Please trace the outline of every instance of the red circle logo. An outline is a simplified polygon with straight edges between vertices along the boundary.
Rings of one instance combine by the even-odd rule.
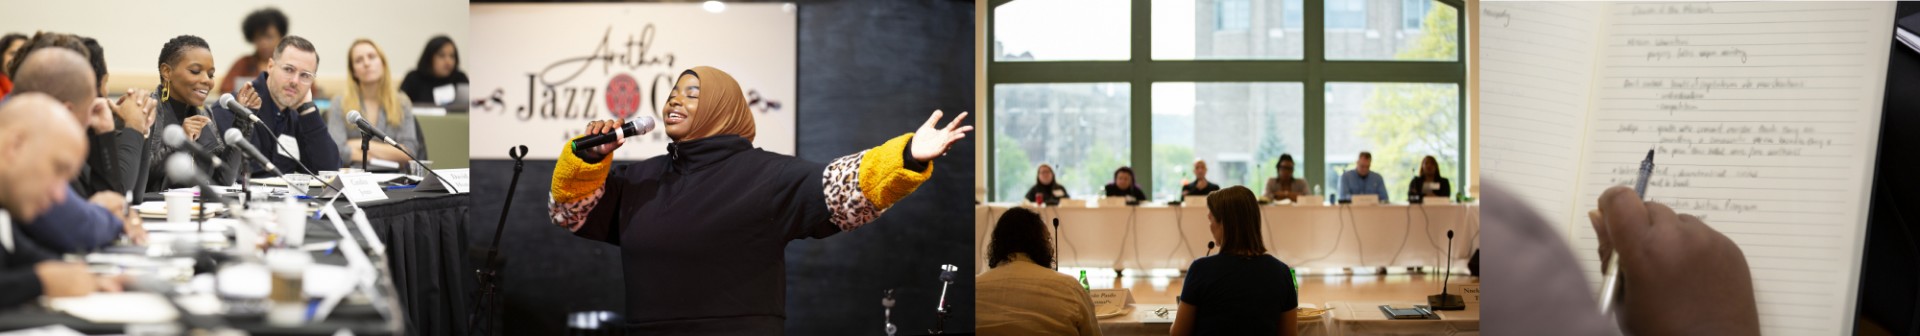
[[[641,104],[640,90],[636,81],[631,76],[622,73],[609,80],[605,94],[607,108],[611,114],[620,120],[629,119],[637,110]]]

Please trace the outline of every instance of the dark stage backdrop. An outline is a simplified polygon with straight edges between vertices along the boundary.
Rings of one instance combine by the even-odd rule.
[[[798,157],[820,163],[862,150],[917,128],[934,108],[948,111],[948,119],[962,111],[974,111],[973,3],[958,1],[845,0],[841,1],[800,1],[799,40]],[[877,222],[821,240],[798,240],[787,246],[787,332],[798,335],[883,335],[882,290],[897,289],[893,320],[903,334],[921,334],[934,325],[934,308],[940,292],[939,264],[960,266],[948,297],[953,306],[947,332],[971,332],[973,323],[972,198],[974,135],[970,134],[935,164],[934,178],[894,207]],[[564,329],[564,314],[575,311],[624,309],[623,279],[615,246],[580,239],[553,225],[545,218],[553,160],[527,161],[512,206],[502,247],[508,261],[504,272],[506,335],[552,334]],[[511,160],[474,160],[473,169],[474,191],[469,234],[476,247],[491,241],[512,170]],[[508,150],[504,148],[473,148],[475,152]],[[525,143],[529,146],[559,146],[554,143]]]

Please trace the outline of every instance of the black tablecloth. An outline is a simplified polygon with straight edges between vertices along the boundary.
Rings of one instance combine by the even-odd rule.
[[[467,194],[452,194],[395,190],[388,192],[389,200],[370,202],[362,206],[376,233],[386,246],[394,284],[400,296],[409,335],[465,335],[467,313],[471,308],[472,292],[475,287],[474,266],[466,259],[468,243],[466,229],[469,198]]]
[[[457,335],[466,333],[466,319],[475,285],[473,265],[466,259],[466,213],[469,207],[467,194],[450,194],[399,189],[387,191],[389,199],[362,204],[372,227],[386,247],[392,280],[398,295],[407,335]],[[384,334],[385,322],[368,306],[342,305],[327,322],[295,328],[275,328],[267,326],[257,318],[226,317],[221,323],[257,334],[316,335],[331,335],[340,328],[348,329],[359,335]],[[126,326],[90,323],[71,316],[46,311],[37,307],[26,307],[0,311],[0,331],[59,324],[86,333],[123,333]],[[318,219],[308,221],[306,242],[337,241],[341,236],[328,220]],[[343,198],[334,204],[345,215],[351,215],[353,210]],[[361,241],[365,240],[349,220],[347,231]],[[160,199],[156,193],[148,199]]]

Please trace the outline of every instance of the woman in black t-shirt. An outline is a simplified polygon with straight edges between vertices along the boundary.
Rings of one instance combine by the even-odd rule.
[[[1292,284],[1290,267],[1267,253],[1260,232],[1260,212],[1253,192],[1243,186],[1235,186],[1214,193],[1207,198],[1211,231],[1215,240],[1222,243],[1219,254],[1198,259],[1191,264],[1180,294],[1178,312],[1170,331],[1171,335],[1292,335],[1296,333],[1298,298],[1297,289]]]

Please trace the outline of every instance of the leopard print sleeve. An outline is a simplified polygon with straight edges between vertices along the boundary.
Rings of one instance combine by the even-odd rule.
[[[916,171],[904,167],[904,158],[902,154],[913,136],[909,133],[895,138],[878,147],[836,159],[826,166],[823,176],[824,195],[831,214],[831,222],[843,231],[849,231],[875,220],[889,207],[912,192],[930,177],[933,170],[930,162],[926,171]]]
[[[605,194],[604,188],[594,190],[583,198],[573,202],[561,202],[550,195],[549,209],[551,221],[556,225],[567,229],[571,232],[577,232],[584,226],[590,212],[599,202]]]

